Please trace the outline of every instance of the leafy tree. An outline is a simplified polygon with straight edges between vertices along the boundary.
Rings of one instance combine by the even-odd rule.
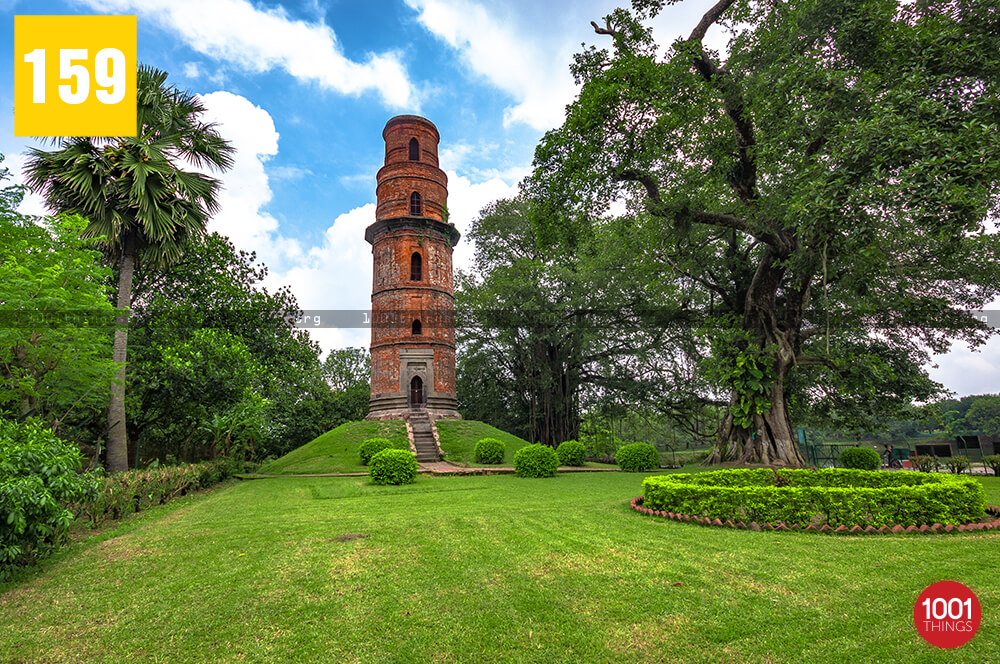
[[[971,428],[992,436],[1000,436],[1000,395],[983,395],[975,398],[972,403],[965,418]]]
[[[333,405],[332,409],[334,420],[339,423],[364,419],[369,410],[371,359],[368,350],[364,348],[333,349],[324,361],[322,370],[324,378],[333,390]]]
[[[579,437],[581,412],[605,399],[626,397],[637,402],[663,392],[655,370],[667,337],[678,329],[668,325],[681,315],[658,305],[665,300],[662,290],[674,288],[669,282],[652,282],[640,272],[620,269],[626,257],[639,249],[627,226],[618,223],[604,235],[563,251],[546,250],[537,240],[538,216],[545,211],[524,198],[498,201],[485,208],[468,233],[476,245],[475,274],[458,274],[456,300],[458,315],[458,393],[464,417],[484,420],[528,439],[552,445]]]
[[[100,254],[91,241],[81,239],[79,233],[87,222],[79,217],[59,216],[36,221],[15,212],[23,194],[20,187],[3,187],[0,199],[0,376],[0,410],[14,410],[19,418],[34,416],[47,420],[53,429],[58,429],[59,423],[77,412],[94,408],[102,400],[106,403],[114,367],[108,354],[114,317],[106,286],[109,270],[101,266]],[[0,182],[7,178],[8,172],[4,168],[0,174]]]
[[[283,454],[344,421],[338,401],[324,378],[319,348],[295,323],[301,314],[294,296],[286,287],[270,293],[260,285],[268,273],[252,253],[236,250],[226,238],[213,233],[191,241],[181,259],[164,270],[141,268],[136,272],[134,311],[130,333],[129,398],[128,405],[129,439],[140,442],[143,458],[173,456],[193,461],[230,449],[239,454],[261,457]],[[177,357],[191,362],[198,369],[189,371]],[[365,410],[368,396],[366,378],[363,398]]]
[[[371,361],[369,351],[364,348],[345,348],[332,350],[323,363],[323,374],[328,384],[337,392],[343,392],[362,383],[365,387],[369,386]]]
[[[26,169],[26,182],[44,196],[49,206],[58,211],[81,215],[89,220],[84,236],[103,239],[104,248],[118,267],[117,308],[122,311],[114,337],[113,359],[120,367],[116,383],[112,386],[109,409],[108,467],[114,472],[128,469],[125,402],[125,365],[127,353],[128,311],[132,304],[132,282],[136,265],[164,266],[178,259],[188,238],[201,234],[210,215],[216,210],[219,181],[201,172],[182,170],[185,164],[221,170],[231,167],[233,149],[217,132],[215,126],[200,119],[204,108],[199,99],[166,83],[167,73],[142,65],[137,72],[137,136],[108,138],[78,137],[60,139],[56,151],[32,149]]]
[[[547,134],[537,150],[529,192],[552,207],[547,232],[554,242],[571,243],[600,231],[601,212],[623,195],[663,252],[656,257],[679,280],[696,286],[711,297],[698,300],[712,354],[709,374],[732,395],[711,461],[777,462],[802,466],[791,422],[792,407],[799,416],[828,417],[830,426],[891,414],[916,399],[927,400],[939,389],[922,369],[930,351],[944,352],[954,337],[981,344],[990,331],[967,312],[981,308],[1000,293],[1000,237],[987,233],[983,221],[997,214],[1000,155],[996,145],[1000,84],[1000,18],[992,1],[805,0],[782,3],[751,0],[718,0],[687,37],[662,50],[644,23],[664,8],[664,0],[633,0],[632,10],[616,9],[595,31],[611,38],[610,49],[588,48],[576,56],[573,72],[582,88],[562,127]],[[726,58],[704,46],[705,34],[714,26],[730,32]]]

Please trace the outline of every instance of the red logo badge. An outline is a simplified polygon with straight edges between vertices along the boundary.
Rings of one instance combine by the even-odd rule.
[[[914,620],[916,628],[922,637],[932,645],[942,648],[955,648],[963,645],[973,638],[981,623],[981,609],[978,599],[973,591],[961,583],[950,581],[942,581],[930,585],[920,594],[914,608]]]

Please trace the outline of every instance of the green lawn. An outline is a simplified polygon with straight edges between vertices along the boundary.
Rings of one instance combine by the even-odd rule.
[[[850,537],[712,529],[636,515],[626,505],[640,490],[642,474],[567,474],[539,481],[508,476],[427,478],[407,487],[374,487],[364,478],[292,478],[238,482],[146,512],[112,530],[65,549],[17,583],[0,588],[0,662],[655,662],[995,662],[1000,635],[1000,580],[996,572],[1000,534],[891,537]],[[923,642],[912,627],[912,606],[921,589],[938,579],[957,579],[977,591],[984,612],[979,635],[958,651],[940,651]],[[1000,503],[1000,479],[985,479],[989,502]]]
[[[501,441],[506,446],[503,465],[513,465],[513,454],[520,448],[529,444],[527,441],[480,421],[464,420],[439,420],[435,422],[438,432],[441,449],[446,460],[452,461],[469,465],[482,465],[475,462],[474,455],[474,449],[477,442],[483,438],[494,438]]]
[[[362,472],[367,471],[367,467],[361,464],[358,449],[361,443],[368,439],[377,437],[386,438],[398,443],[402,446],[409,446],[405,425],[402,421],[360,421],[346,423],[320,436],[280,458],[262,466],[257,472],[261,474],[300,474]]]

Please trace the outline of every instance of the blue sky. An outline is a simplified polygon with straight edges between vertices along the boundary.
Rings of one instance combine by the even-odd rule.
[[[440,161],[449,178],[449,208],[452,220],[462,232],[487,202],[516,193],[517,182],[529,172],[533,149],[545,130],[558,126],[576,91],[568,67],[581,42],[604,44],[589,26],[618,6],[613,0],[556,1],[386,0],[2,0],[4,53],[12,53],[15,14],[137,14],[139,61],[169,71],[171,83],[203,96],[210,115],[239,150],[236,167],[224,176],[222,208],[209,227],[229,236],[239,248],[254,250],[271,271],[268,286],[290,285],[304,309],[367,309],[370,303],[371,255],[362,233],[374,219],[375,174],[383,160],[382,126],[393,115],[415,112],[432,120],[441,132]],[[993,343],[980,355],[958,350],[941,359],[931,375],[959,393],[997,391],[990,375],[1000,370],[1000,344]],[[13,136],[13,65],[0,69],[0,150],[18,180],[22,150],[33,142]],[[652,26],[661,44],[688,33],[712,2],[689,0],[669,8]],[[312,332],[324,348],[367,345],[369,332],[363,329],[325,329]],[[465,241],[456,248],[456,266],[468,266],[473,248]],[[38,198],[28,198],[24,211],[44,213]],[[709,40],[722,47],[722,35],[709,33]]]

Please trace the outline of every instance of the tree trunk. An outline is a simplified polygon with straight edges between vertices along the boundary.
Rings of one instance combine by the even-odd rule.
[[[118,365],[115,378],[111,385],[109,409],[109,426],[107,450],[107,467],[110,472],[120,472],[128,470],[128,458],[125,401],[125,390],[128,328],[131,303],[131,295],[136,257],[136,238],[134,232],[128,232],[123,242],[117,298],[117,308],[121,311],[116,320],[113,345],[113,361]]]
[[[755,415],[752,429],[744,429],[734,424],[732,412],[727,412],[719,431],[716,444],[705,464],[716,464],[730,461],[742,464],[756,463],[796,468],[805,466],[805,462],[799,450],[797,441],[788,416],[783,391],[783,375],[779,375],[772,387],[770,395],[771,409],[762,415]],[[730,411],[738,400],[738,395],[733,395],[730,402]]]
[[[798,350],[798,329],[779,329],[776,298],[785,269],[773,251],[767,248],[746,295],[743,326],[761,347],[771,346],[777,349],[773,365],[775,378],[768,397],[770,408],[768,412],[754,415],[751,428],[745,429],[735,424],[732,413],[740,395],[732,395],[727,413],[719,430],[715,446],[705,464],[714,464],[728,461],[796,467],[805,466],[788,414],[784,390],[785,379],[794,363]],[[805,306],[805,298],[797,303],[794,320],[801,320],[801,308]],[[794,306],[787,302],[785,307]]]

